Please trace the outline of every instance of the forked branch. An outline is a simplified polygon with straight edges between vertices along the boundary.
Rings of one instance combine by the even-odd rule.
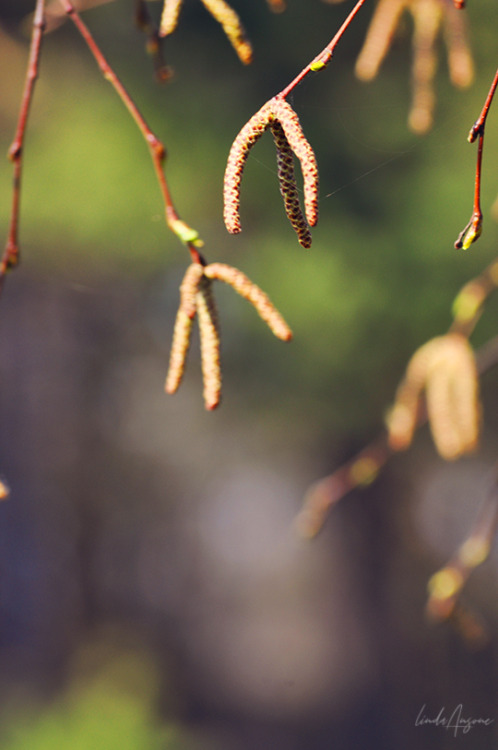
[[[337,469],[329,476],[315,482],[310,488],[305,496],[301,510],[296,519],[296,529],[302,537],[313,538],[321,529],[329,512],[335,504],[356,488],[367,486],[374,481],[392,456],[399,450],[408,447],[407,443],[397,444],[396,440],[389,440],[389,432],[384,432],[342,466]],[[488,296],[498,288],[498,259],[492,263],[477,277],[465,285],[458,294],[453,305],[454,320],[447,336],[469,337],[482,313],[483,306]],[[410,420],[410,431],[416,430],[427,422],[428,416],[425,402],[419,398],[421,388],[425,382],[426,371],[409,409],[404,415]],[[478,374],[480,375],[498,364],[498,339],[493,339],[476,353],[475,358]],[[477,417],[475,406],[469,411],[473,420]],[[475,403],[471,388],[468,403]],[[449,397],[454,399],[454,393],[450,389]],[[473,442],[469,440],[469,448],[473,448]],[[474,423],[470,420],[467,425]]]

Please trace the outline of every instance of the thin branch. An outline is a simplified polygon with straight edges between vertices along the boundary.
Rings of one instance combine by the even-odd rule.
[[[0,291],[1,291],[7,271],[17,266],[20,260],[18,239],[23,148],[27,122],[35,84],[38,74],[43,34],[45,23],[44,17],[45,5],[45,0],[37,0],[34,16],[27,72],[15,137],[9,149],[8,155],[14,166],[12,206],[9,231],[5,249],[0,264]]]
[[[279,96],[286,98],[297,85],[311,72],[316,72],[326,67],[332,58],[335,48],[345,32],[366,0],[358,0],[356,4],[346,19],[330,42],[296,77],[291,83],[280,92]]]
[[[478,134],[484,133],[486,121],[493,98],[497,88],[498,88],[498,69],[497,69],[481,112],[479,117],[472,127],[468,137],[470,143],[474,142]]]
[[[72,4],[69,0],[61,0],[65,11],[82,36],[94,57],[104,77],[113,87],[135,121],[148,146],[163,198],[167,226],[186,244],[194,262],[205,263],[197,248],[202,245],[196,232],[186,225],[179,217],[174,206],[164,171],[163,166],[166,156],[166,150],[163,144],[150,128],[129,94],[99,48],[90,31]]]
[[[468,138],[469,143],[473,143],[478,138],[478,149],[475,179],[473,212],[470,221],[462,231],[455,242],[455,249],[468,249],[472,243],[478,239],[481,234],[483,217],[480,202],[481,188],[482,158],[486,121],[492,101],[498,85],[498,69],[497,69],[481,112],[478,118],[472,127],[469,133]]]

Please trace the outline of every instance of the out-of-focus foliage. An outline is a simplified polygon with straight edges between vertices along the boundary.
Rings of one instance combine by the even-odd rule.
[[[71,682],[60,696],[47,705],[32,703],[26,700],[14,702],[3,715],[0,739],[3,750],[54,750],[87,750],[91,748],[95,750],[193,750],[199,746],[189,740],[184,732],[175,726],[161,724],[155,717],[155,703],[157,699],[159,675],[151,660],[143,653],[117,648],[115,643],[103,641],[99,644],[89,644],[79,650]]]

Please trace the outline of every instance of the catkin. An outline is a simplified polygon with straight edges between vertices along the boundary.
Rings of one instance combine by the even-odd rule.
[[[395,29],[401,14],[404,9],[404,3],[399,0],[380,0],[376,8],[362,49],[356,63],[355,70],[356,75],[360,80],[369,81],[375,77],[392,41]]]
[[[178,21],[180,11],[183,0],[164,0],[164,3],[161,17],[159,31],[159,36],[164,37],[172,33],[176,28]]]
[[[192,263],[187,270],[180,286],[180,304],[175,322],[169,367],[165,385],[165,391],[170,394],[175,393],[181,383],[185,368],[186,358],[189,350],[192,327],[197,308],[197,301],[196,297],[200,282],[204,273],[204,267],[199,263]]]
[[[387,425],[390,447],[394,450],[405,450],[410,446],[417,422],[422,393],[431,366],[440,349],[441,336],[424,343],[412,356],[407,367],[405,376],[396,393],[395,402],[387,421]]]
[[[187,316],[193,318],[196,313],[196,296],[200,281],[204,274],[204,267],[199,263],[192,263],[188,268],[182,281],[180,288],[180,306]]]
[[[211,288],[211,283],[206,280],[200,286],[196,296],[198,319],[200,335],[201,362],[203,377],[203,394],[206,409],[213,410],[219,405],[221,398],[220,338],[218,326],[217,313]]]
[[[426,387],[427,408],[430,426],[434,441],[440,455],[447,460],[453,460],[476,449],[479,440],[480,420],[479,386],[477,369],[473,351],[466,338],[458,334],[449,334],[443,338],[436,361],[429,372]]]
[[[433,339],[422,346],[413,356],[407,368],[405,377],[397,392],[395,404],[388,420],[389,444],[395,450],[402,450],[410,445],[417,420],[421,394],[425,387],[428,420],[435,445],[441,456],[447,460],[453,460],[466,453],[473,451],[478,444],[480,425],[479,381],[473,350],[465,337],[456,333],[451,333]]]
[[[269,101],[274,118],[279,121],[290,147],[300,162],[303,175],[304,187],[304,202],[305,212],[308,223],[311,227],[316,225],[318,218],[318,193],[319,183],[318,168],[314,151],[304,135],[297,115],[291,106],[284,98],[278,96]]]
[[[242,63],[247,64],[252,62],[253,53],[251,45],[246,36],[245,31],[238,15],[224,0],[202,0],[203,4],[211,14],[221,25],[226,35],[239,57]]]
[[[451,82],[456,86],[464,89],[472,83],[474,76],[474,66],[471,52],[467,38],[465,22],[465,19],[457,8],[449,8],[445,17],[445,33],[448,51],[448,65]]]
[[[214,263],[209,265],[205,269],[205,275],[207,278],[220,280],[228,284],[241,296],[252,304],[260,316],[267,324],[274,335],[285,341],[292,339],[292,332],[283,318],[266,294],[243,273],[237,269],[228,265],[220,263]]]
[[[240,215],[240,186],[244,167],[251,148],[267,129],[273,117],[268,101],[262,108],[255,113],[243,127],[233,142],[229,154],[224,179],[224,219],[227,230],[233,234],[241,232]]]
[[[413,89],[412,102],[408,120],[410,128],[416,133],[423,134],[429,130],[432,125],[435,100],[435,95],[433,82],[437,65],[437,59],[434,47],[442,16],[442,5],[435,4],[433,0],[418,0],[410,5],[414,21],[414,29],[413,40],[414,54],[412,68],[412,85]]]
[[[182,308],[180,307],[177,313],[174,329],[170,358],[169,367],[165,383],[165,393],[172,394],[176,392],[181,383],[185,369],[186,358],[190,343],[191,332],[193,324],[193,318],[188,316]]]
[[[399,451],[406,450],[411,444],[416,425],[420,400],[421,388],[417,389],[412,389],[403,383],[398,390],[395,403],[387,418],[388,441],[391,449],[395,451]]]
[[[294,172],[294,164],[292,151],[280,123],[276,120],[271,123],[271,128],[277,151],[277,159],[278,177],[281,194],[284,200],[284,205],[287,216],[291,224],[298,236],[298,240],[303,247],[308,248],[311,246],[312,240],[310,228],[301,210]]]

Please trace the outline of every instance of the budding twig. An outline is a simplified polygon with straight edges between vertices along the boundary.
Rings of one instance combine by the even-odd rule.
[[[316,72],[326,67],[332,58],[333,54],[338,43],[360,9],[366,0],[357,0],[355,5],[337,32],[329,43],[291,82],[291,83],[280,92],[279,96],[286,98],[302,80],[312,72]]]
[[[150,128],[130,95],[108,62],[95,41],[90,31],[72,4],[69,0],[60,0],[65,11],[80,33],[94,57],[104,77],[113,87],[135,121],[148,147],[164,201],[166,223],[169,227],[186,245],[194,262],[204,262],[198,250],[202,244],[196,232],[189,227],[179,217],[174,206],[164,171],[163,166],[166,156],[166,151],[163,144]]]
[[[0,262],[0,291],[1,291],[7,271],[15,267],[19,261],[19,245],[18,240],[22,165],[24,138],[36,80],[38,76],[39,65],[45,20],[44,21],[45,0],[37,0],[34,16],[28,64],[25,83],[15,136],[8,153],[10,159],[14,166],[12,204],[9,231],[5,249]]]
[[[459,235],[455,243],[455,249],[468,249],[472,243],[476,241],[480,236],[482,231],[482,215],[480,198],[481,192],[482,157],[486,122],[490,107],[496,90],[498,86],[498,69],[497,69],[480,115],[472,127],[469,133],[468,138],[469,143],[473,143],[478,138],[478,149],[475,179],[473,212],[469,222]]]

